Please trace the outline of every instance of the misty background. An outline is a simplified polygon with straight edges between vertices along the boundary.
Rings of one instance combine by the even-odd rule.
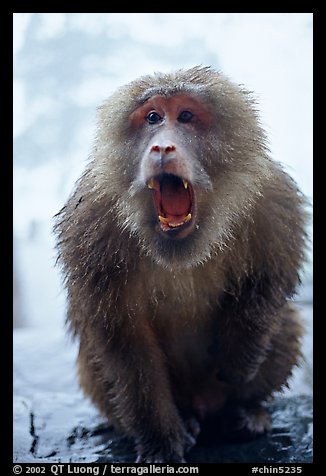
[[[54,332],[64,333],[65,297],[59,269],[55,265],[56,254],[54,237],[52,233],[53,217],[64,204],[75,182],[83,170],[90,152],[95,129],[96,108],[119,86],[140,76],[158,71],[169,72],[175,69],[209,65],[224,72],[231,80],[254,92],[259,104],[262,125],[267,131],[272,158],[281,162],[308,198],[312,198],[312,39],[313,19],[312,13],[14,13],[13,17],[14,131],[13,187],[14,261],[14,325],[18,332],[19,328],[50,329]],[[300,300],[311,303],[312,262],[310,249],[309,259],[302,273],[303,285]],[[312,329],[312,309],[306,312],[307,328]],[[312,343],[308,343],[308,352],[312,349]]]

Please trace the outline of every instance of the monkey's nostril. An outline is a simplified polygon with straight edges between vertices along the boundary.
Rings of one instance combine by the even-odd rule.
[[[150,152],[156,152],[168,154],[175,151],[176,149],[175,145],[162,146],[158,145],[153,145],[150,150]]]

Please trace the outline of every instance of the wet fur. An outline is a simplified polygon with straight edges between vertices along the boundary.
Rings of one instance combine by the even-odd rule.
[[[189,70],[143,77],[120,89],[100,107],[96,141],[89,164],[68,201],[56,218],[59,258],[64,271],[69,300],[68,321],[72,332],[80,338],[80,350],[78,360],[81,386],[108,419],[136,442],[139,462],[182,462],[185,451],[194,444],[196,433],[187,422],[219,414],[230,404],[243,409],[260,408],[259,404],[285,385],[299,359],[301,328],[296,310],[287,300],[295,293],[304,247],[304,200],[291,178],[269,157],[265,137],[257,117],[255,102],[250,94],[210,68],[194,68]],[[195,157],[192,167],[198,199],[198,227],[183,240],[163,240],[155,229],[157,218],[148,189],[140,179],[139,164],[146,148],[146,137],[131,130],[129,116],[147,99],[157,94],[169,97],[182,91],[202,101],[214,117],[214,127],[199,131],[191,147]],[[257,424],[257,434],[268,427]]]

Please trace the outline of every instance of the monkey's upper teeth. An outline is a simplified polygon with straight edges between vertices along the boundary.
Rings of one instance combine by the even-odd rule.
[[[188,183],[184,178],[183,180],[183,184],[185,189],[189,188],[188,187]]]
[[[152,178],[147,182],[147,186],[149,189],[153,189],[154,187],[154,179]]]
[[[160,215],[159,216],[159,220],[160,222],[165,224],[169,224],[169,223],[168,219]]]

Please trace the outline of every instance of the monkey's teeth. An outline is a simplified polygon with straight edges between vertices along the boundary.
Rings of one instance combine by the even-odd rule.
[[[176,224],[172,223],[168,223],[169,226],[174,228],[177,227],[181,226],[183,223],[178,223]]]
[[[192,217],[191,213],[189,213],[184,219],[183,221],[179,223],[175,223],[169,222],[168,218],[166,218],[160,215],[158,216],[161,223],[166,224],[170,227],[175,228],[181,226],[190,221]]]
[[[183,184],[185,189],[189,188],[188,187],[188,183],[184,178],[183,180]]]
[[[160,215],[159,216],[159,220],[160,222],[165,224],[169,224],[168,219]]]
[[[154,179],[152,178],[147,182],[147,186],[149,189],[153,189],[154,187]]]

